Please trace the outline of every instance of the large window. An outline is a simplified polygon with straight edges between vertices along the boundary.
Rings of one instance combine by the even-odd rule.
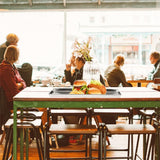
[[[17,34],[20,39],[18,46],[20,49],[20,54],[19,65],[25,62],[31,63],[36,71],[40,71],[38,75],[35,71],[33,77],[40,76],[51,77],[58,72],[62,74],[65,67],[65,63],[68,63],[72,52],[72,46],[75,40],[75,39],[82,40],[86,40],[91,35],[93,44],[92,48],[92,52],[102,67],[102,74],[107,65],[112,63],[115,56],[120,53],[126,57],[126,63],[124,67],[124,70],[127,75],[133,74],[146,74],[146,72],[150,67],[149,56],[151,52],[155,50],[155,47],[159,40],[160,34],[160,21],[156,21],[160,18],[160,11],[156,10],[155,11],[149,10],[137,10],[125,11],[121,10],[95,11],[94,10],[88,11],[74,11],[50,10],[46,11],[40,10],[35,11],[10,11],[0,12],[1,25],[0,26],[0,42],[1,44],[5,42],[5,38],[7,34],[12,32]],[[137,73],[137,67],[141,67],[144,71],[139,71],[142,73]]]
[[[20,49],[20,56],[19,63],[21,64],[25,62],[29,62],[30,63],[34,66],[54,66],[62,63],[63,49],[63,35],[64,29],[63,12],[55,12],[39,11],[33,12],[29,11],[23,12],[19,11],[21,12],[0,12],[1,25],[0,26],[0,41],[1,43],[5,42],[5,38],[8,33],[16,33],[20,39],[18,45]]]

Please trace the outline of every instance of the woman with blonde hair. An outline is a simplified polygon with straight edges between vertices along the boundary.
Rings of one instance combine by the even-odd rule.
[[[19,40],[18,36],[17,35],[13,33],[9,33],[6,37],[6,42],[1,45],[0,46],[0,63],[3,61],[4,55],[6,48],[10,45],[16,45],[16,47]]]
[[[110,87],[117,87],[121,84],[124,87],[132,87],[132,85],[131,84],[126,82],[125,74],[124,73],[121,69],[121,66],[125,65],[124,64],[125,59],[123,55],[120,54],[116,56],[114,60],[114,64],[110,65],[106,70],[104,74],[104,76],[107,80]]]

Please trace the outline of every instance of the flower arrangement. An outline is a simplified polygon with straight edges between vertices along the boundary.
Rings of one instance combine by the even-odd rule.
[[[73,50],[72,54],[76,57],[80,57],[84,59],[84,61],[92,61],[92,57],[90,55],[90,51],[92,47],[91,46],[91,37],[89,37],[87,42],[83,42],[81,43],[76,40],[75,41],[73,47],[74,50]]]

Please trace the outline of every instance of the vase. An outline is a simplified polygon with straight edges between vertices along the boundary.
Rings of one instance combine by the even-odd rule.
[[[87,83],[88,84],[89,84],[91,80],[100,80],[100,69],[98,63],[96,63],[92,61],[86,61],[83,69],[83,81],[84,79]]]

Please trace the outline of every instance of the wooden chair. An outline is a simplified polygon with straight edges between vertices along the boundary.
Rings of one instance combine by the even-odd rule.
[[[92,145],[91,136],[97,134],[97,129],[95,125],[91,125],[73,124],[50,124],[49,126],[49,117],[51,116],[52,110],[53,109],[48,109],[47,111],[48,123],[46,124],[45,137],[44,135],[45,143],[45,147],[44,145],[45,150],[44,155],[44,159],[48,160],[52,160],[59,159],[59,158],[56,158],[52,157],[51,159],[50,154],[52,152],[57,152],[55,151],[62,152],[85,152],[85,157],[79,157],[75,158],[71,157],[67,159],[92,159]],[[80,134],[86,135],[86,142],[85,149],[81,150],[59,150],[51,149],[49,146],[49,136],[54,135],[59,135],[57,134],[70,135],[82,135]],[[65,158],[60,158],[61,160],[66,159],[68,158]],[[89,156],[88,153],[88,146],[89,148]],[[89,140],[89,147],[88,144],[88,138]]]
[[[6,134],[5,135],[5,131],[4,130],[2,136],[0,140],[0,146],[3,142]]]
[[[113,124],[109,124],[107,125],[103,124],[102,126],[103,130],[102,128],[104,134],[104,138],[106,135],[106,134],[110,134],[112,135],[117,134],[119,135],[124,134],[122,135],[128,134],[126,135],[130,134],[132,135],[135,134],[141,134],[145,135],[148,134],[152,134],[152,140],[154,143],[155,138],[156,129],[151,125],[149,124],[115,124],[111,125]],[[129,159],[133,160],[133,141],[131,141],[131,155],[130,157],[128,153],[126,157],[116,157],[117,160],[117,158],[122,159]],[[100,157],[100,159],[98,160],[101,160],[103,158],[104,160],[108,158],[109,159],[111,159],[111,157],[107,157],[106,154],[107,156],[107,150],[105,146],[106,140],[105,142],[105,137],[100,143],[103,143],[104,145],[104,157]],[[143,159],[146,160],[147,147],[145,144],[143,150],[144,150],[143,157],[144,155]],[[154,144],[153,142],[152,144],[153,146],[151,147],[154,147]],[[129,152],[129,149],[126,151]],[[113,157],[112,157],[113,159],[115,158]]]
[[[153,119],[155,116],[155,110],[153,109],[142,109],[138,111],[138,113],[140,116],[140,124],[146,124],[147,122],[147,118],[149,120],[149,124],[151,124],[153,120]],[[135,151],[135,155],[134,160],[136,160],[136,156],[137,158],[139,156],[137,152],[138,150],[140,137],[140,133],[137,138],[136,148]],[[147,144],[148,146],[150,135],[150,133],[147,138]],[[150,156],[150,152],[149,152],[147,157],[149,157]]]
[[[132,109],[128,110],[129,109],[116,109],[112,108],[114,109],[105,108],[101,108],[99,109],[93,109],[93,113],[92,114],[94,115],[92,115],[94,118],[97,125],[98,127],[99,125],[99,123],[105,123],[103,122],[102,121],[101,116],[105,116],[107,117],[109,115],[118,116],[116,117],[121,116],[130,118],[129,119],[129,123],[132,123],[132,117],[133,117],[132,113]],[[108,136],[106,136],[106,139],[108,143],[109,146],[110,144],[110,142]]]
[[[20,144],[20,153],[21,159],[23,156],[23,148],[24,134],[25,132],[26,148],[26,157],[28,157],[28,147],[29,143],[28,138],[29,129],[32,129],[35,137],[36,138],[36,142],[39,156],[39,159],[42,160],[43,158],[43,149],[41,133],[42,126],[42,122],[40,118],[37,118],[34,114],[26,113],[21,114],[17,116],[17,130],[19,134],[20,132],[20,139],[21,137]],[[5,160],[12,157],[12,153],[11,149],[13,133],[13,119],[9,119],[5,124],[6,135],[6,139],[4,151],[3,156],[3,160]]]
[[[115,116],[114,115],[118,117],[118,116],[127,117],[129,118],[129,123],[133,123],[131,122],[133,117],[132,113],[132,109],[128,110],[129,109],[117,109],[113,108],[113,109],[106,108],[102,108],[100,109],[94,109],[93,112],[94,119],[95,119],[97,124],[100,123],[105,123],[103,122],[99,122],[99,120],[101,116],[105,116],[108,117],[106,116],[111,115]],[[99,119],[96,118],[99,117]]]
[[[56,119],[53,117],[61,116],[65,117],[66,116],[75,116],[79,117],[79,124],[81,124],[83,122],[84,118],[87,114],[87,111],[84,109],[53,109],[51,110],[52,122],[54,123],[53,119]]]

